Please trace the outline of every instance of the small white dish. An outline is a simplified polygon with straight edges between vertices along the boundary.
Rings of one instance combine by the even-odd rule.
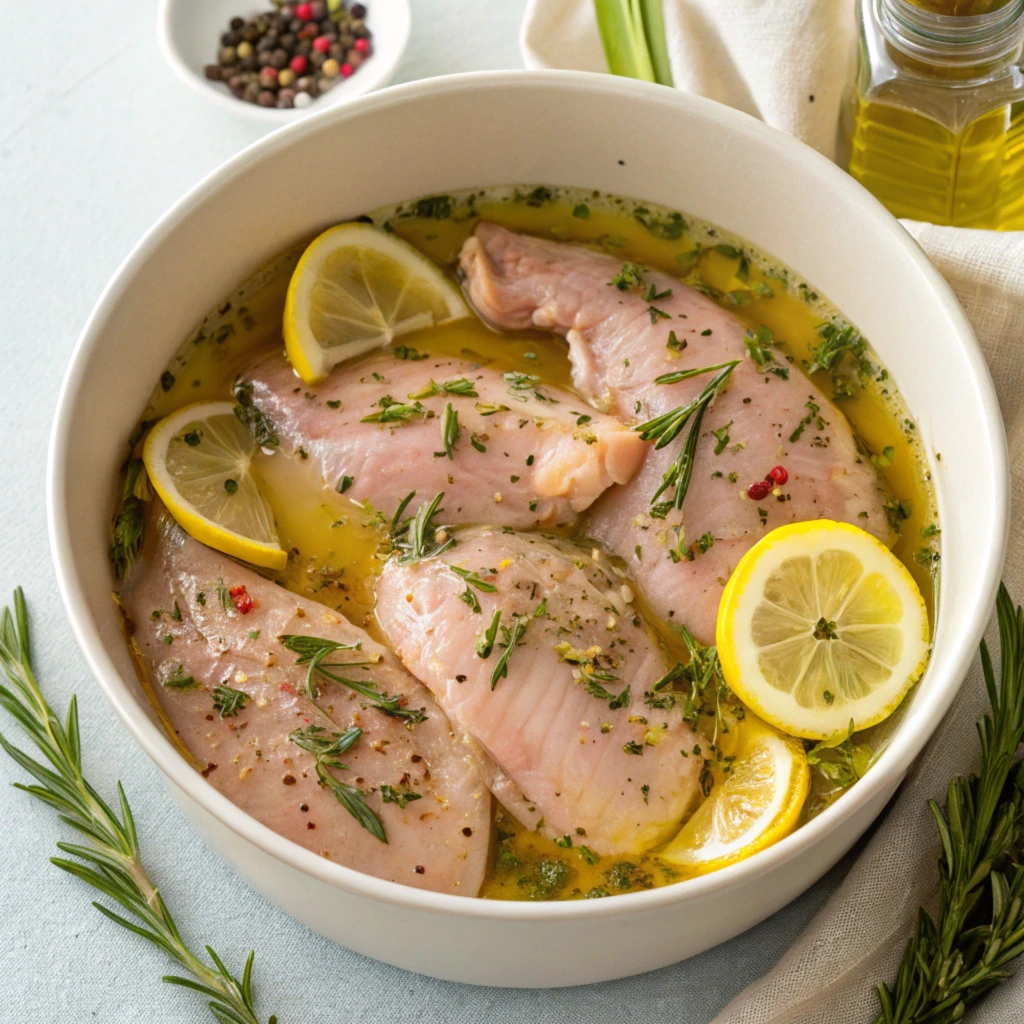
[[[409,0],[368,0],[365,21],[371,33],[373,53],[356,72],[305,108],[280,109],[263,107],[237,99],[223,83],[205,78],[204,67],[217,62],[221,36],[234,16],[247,18],[271,9],[270,0],[161,0],[158,15],[158,38],[165,60],[183,81],[211,102],[240,116],[276,127],[292,122],[307,114],[322,111],[383,87],[391,81],[403,56],[410,35],[411,19]]]

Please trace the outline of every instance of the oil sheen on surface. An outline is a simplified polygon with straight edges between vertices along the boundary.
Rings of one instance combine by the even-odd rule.
[[[672,221],[672,213],[618,198],[537,188],[530,190],[496,190],[437,198],[373,213],[372,220],[403,237],[449,271],[478,218],[555,239],[587,243],[702,286],[754,328],[766,325],[796,369],[820,340],[817,327],[837,314],[806,284],[740,239],[690,219]],[[382,564],[380,519],[354,503],[347,515],[294,487],[272,489],[265,483],[283,544],[291,553],[287,569],[272,576],[285,587],[335,608],[379,637],[373,610],[372,587]],[[288,279],[304,243],[275,259],[207,318],[180,351],[157,390],[144,416],[151,422],[192,401],[229,398],[236,374],[258,351],[281,347],[281,318]],[[911,571],[932,608],[934,561],[921,533],[935,518],[934,505],[917,431],[886,372],[872,358],[876,373],[853,386],[823,371],[814,378],[826,395],[850,391],[840,405],[892,494],[894,550]],[[488,898],[543,899],[608,895],[666,884],[683,877],[650,854],[635,860],[593,857],[580,836],[554,842],[527,831],[500,807],[495,808],[491,870],[481,895]],[[545,382],[572,390],[566,344],[543,331],[500,335],[472,316],[451,324],[405,335],[401,343],[426,351],[467,357],[540,376]],[[885,724],[853,738],[877,750],[892,727]],[[808,814],[820,809],[831,798],[827,786],[819,779],[808,803]],[[686,660],[677,635],[658,629],[672,658]],[[670,230],[651,230],[643,224],[674,223]],[[257,456],[256,470],[262,458],[288,458],[280,453]]]

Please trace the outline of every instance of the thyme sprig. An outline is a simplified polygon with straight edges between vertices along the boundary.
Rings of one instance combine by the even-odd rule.
[[[423,709],[407,708],[408,700],[404,695],[392,696],[382,691],[371,681],[354,679],[335,670],[350,669],[375,664],[376,660],[325,663],[326,656],[339,651],[360,651],[362,644],[348,644],[308,635],[283,634],[277,638],[286,649],[298,654],[297,665],[308,665],[306,681],[306,694],[312,702],[319,703],[318,677],[348,688],[365,698],[371,706],[388,716],[404,720],[411,727],[425,720],[426,716]]]
[[[666,374],[656,378],[656,383],[673,383],[698,375],[719,371],[711,381],[691,402],[633,428],[646,441],[654,441],[656,451],[673,442],[688,422],[691,428],[677,457],[663,475],[662,481],[651,499],[651,515],[663,519],[670,509],[681,510],[687,491],[692,473],[696,448],[704,413],[723,388],[739,360],[734,360],[723,364]],[[674,488],[673,499],[659,503],[658,499],[670,487]]]
[[[6,607],[0,615],[0,665],[8,685],[0,684],[0,704],[16,721],[47,763],[33,758],[0,735],[0,746],[37,784],[13,784],[59,812],[60,819],[85,837],[86,843],[58,842],[58,848],[68,856],[51,858],[51,863],[99,890],[128,912],[126,917],[100,902],[92,904],[106,917],[156,945],[181,966],[190,976],[167,975],[164,982],[196,990],[207,998],[209,1009],[219,1024],[260,1024],[253,1003],[252,976],[254,953],[250,950],[240,979],[234,976],[211,947],[205,947],[213,966],[198,959],[183,939],[161,894],[143,865],[135,823],[124,790],[118,782],[118,812],[105,803],[84,775],[76,698],[72,696],[64,724],[60,721],[42,694],[32,667],[28,613],[21,588],[14,593],[14,614]]]
[[[950,1024],[961,1019],[968,1008],[1011,973],[1005,967],[1024,952],[1024,763],[1013,764],[1016,752],[1024,737],[1024,610],[1014,606],[1004,585],[997,598],[1001,668],[998,686],[986,643],[980,643],[981,663],[991,709],[977,724],[982,746],[979,774],[951,780],[944,810],[935,800],[928,801],[941,839],[938,912],[934,918],[922,908],[895,982],[875,986],[881,1007],[875,1024]]]

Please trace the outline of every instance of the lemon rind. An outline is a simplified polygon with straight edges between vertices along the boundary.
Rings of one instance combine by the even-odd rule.
[[[673,852],[672,847],[677,840],[673,840],[658,856],[662,860],[696,875],[707,874],[744,860],[778,842],[795,830],[810,788],[810,771],[805,752],[798,741],[779,733],[770,727],[758,724],[752,737],[743,744],[744,756],[748,756],[758,745],[781,746],[785,751],[789,772],[783,794],[759,820],[768,822],[759,830],[751,829],[751,838],[740,837],[731,844],[732,848],[707,858],[699,857],[693,849]],[[713,793],[708,800],[719,798],[727,781],[717,795]],[[777,763],[782,759],[776,754],[775,759]]]
[[[852,718],[857,731],[876,725],[893,713],[926,670],[930,648],[930,628],[924,599],[908,570],[876,537],[850,524],[825,519],[791,524],[773,530],[745,554],[727,582],[719,607],[716,637],[722,669],[729,686],[748,707],[765,720],[788,734],[811,740],[825,740],[847,731]],[[782,559],[765,557],[774,550],[796,538],[801,540],[800,550],[793,550],[792,555],[813,555],[839,546],[860,556],[867,571],[882,571],[886,579],[895,586],[904,603],[907,638],[919,637],[918,649],[908,646],[908,652],[893,671],[893,683],[882,685],[871,695],[853,705],[845,703],[830,711],[804,709],[789,695],[765,682],[756,664],[756,650],[750,641],[747,655],[738,652],[737,636],[747,637],[755,603],[750,601],[744,621],[736,621],[747,588],[754,588],[755,594]],[[917,616],[920,633],[906,617],[911,615]],[[853,541],[845,546],[836,542],[841,535]]]
[[[252,539],[221,526],[208,519],[180,494],[165,468],[165,455],[170,441],[184,424],[223,415],[234,415],[235,403],[224,401],[195,403],[184,407],[167,416],[151,430],[144,443],[143,458],[151,484],[176,522],[195,540],[228,555],[261,567],[280,570],[287,564],[287,552],[281,547]]]
[[[332,253],[347,245],[369,248],[396,259],[406,268],[428,282],[445,300],[450,315],[441,324],[469,316],[469,310],[459,293],[439,268],[403,239],[361,222],[347,222],[327,229],[311,242],[300,258],[293,272],[286,295],[283,324],[286,354],[293,367],[306,384],[321,383],[337,364],[384,346],[405,331],[392,331],[386,344],[374,339],[348,344],[344,355],[330,362],[308,326],[312,290],[320,269]]]

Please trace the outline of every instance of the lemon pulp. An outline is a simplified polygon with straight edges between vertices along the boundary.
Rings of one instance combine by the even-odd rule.
[[[142,454],[151,483],[176,521],[195,539],[223,552],[264,567],[283,568],[288,556],[278,543],[273,514],[249,468],[258,448],[247,426],[235,414],[236,405],[230,402],[211,402],[188,406],[161,421],[149,434]]]
[[[928,621],[922,597],[908,571],[887,548],[865,531],[849,525],[822,520],[785,526],[767,535],[742,558],[725,590],[719,611],[717,639],[726,680],[737,695],[769,722],[788,733],[810,739],[825,739],[848,729],[851,719],[858,730],[876,723],[892,712],[924,668],[928,646]]]

